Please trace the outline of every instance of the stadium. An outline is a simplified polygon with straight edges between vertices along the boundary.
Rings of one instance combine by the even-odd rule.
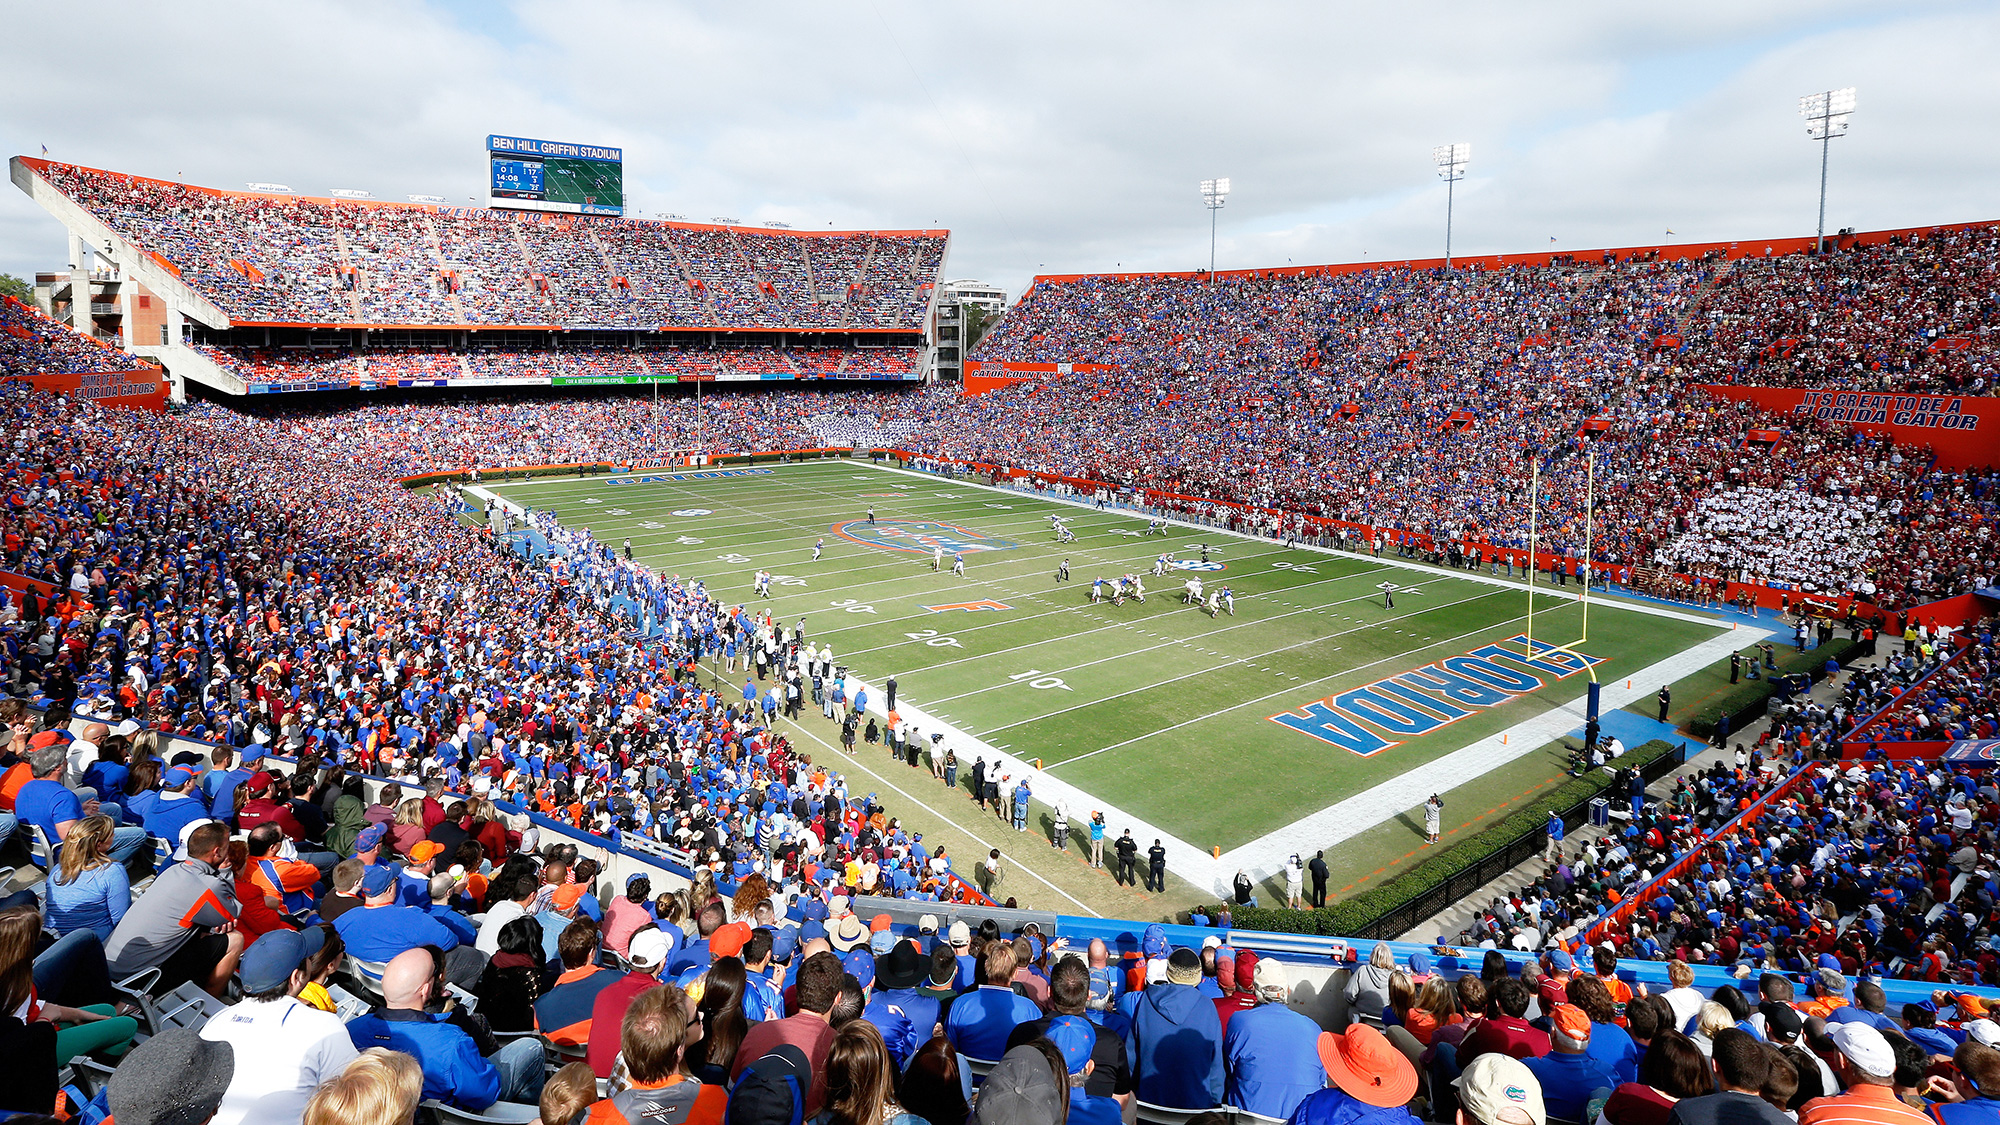
[[[968,230],[884,205],[853,224],[662,213],[645,149],[494,133],[462,144],[484,198],[214,182],[98,142],[10,159],[11,203],[68,264],[0,282],[0,400],[12,435],[0,556],[8,744],[0,786],[0,955],[8,975],[6,1120],[993,1125],[1322,1125],[1344,1114],[1481,1125],[1658,1125],[1724,1113],[1821,1125],[1855,1113],[1968,1124],[2000,1099],[1999,674],[1995,662],[2000,226],[1918,196],[1938,222],[1846,226],[1811,233],[1758,231],[1748,198],[1707,241],[1450,247],[1469,149],[1436,149],[1443,255],[1295,262],[1248,239],[1192,270],[1131,240],[1104,270],[1093,242],[1025,272],[1018,290],[965,276],[1026,262],[971,204]],[[1800,123],[1825,161],[1858,109],[1850,88],[1803,98]],[[1201,183],[1213,225],[1231,181]]]

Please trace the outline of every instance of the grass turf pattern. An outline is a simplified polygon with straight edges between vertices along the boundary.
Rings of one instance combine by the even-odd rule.
[[[1545,686],[1365,757],[1270,720],[1321,699],[1520,635],[1528,623],[1526,591],[1387,565],[1385,560],[1312,551],[1175,526],[1148,536],[1146,518],[843,462],[816,462],[742,475],[618,484],[604,478],[497,486],[508,500],[537,509],[554,508],[567,527],[585,526],[614,549],[629,537],[636,557],[666,573],[704,580],[715,595],[792,624],[805,617],[809,639],[874,682],[895,675],[901,696],[1015,756],[1041,759],[1054,774],[1197,845],[1229,849],[1556,705],[1580,707],[1588,676],[1544,677]],[[1594,602],[1587,651],[1604,681],[1624,676],[1712,635],[1715,627],[1632,612]],[[929,550],[897,550],[860,540],[908,545],[940,530],[921,523],[950,525],[942,535],[999,549],[967,550],[965,577],[933,571]],[[1580,606],[1538,597],[1533,629],[1536,639],[1567,644],[1580,634]],[[1236,614],[1214,617],[1180,602],[1181,582],[1196,576],[1234,590]],[[1088,604],[1091,579],[1145,575],[1146,602]],[[1504,792],[1506,775],[1519,769],[1522,789],[1546,779],[1549,764],[1539,756],[1506,765],[1486,780]],[[1204,542],[1217,569],[1149,575],[1158,554],[1199,563]],[[777,575],[770,600],[752,596],[752,576],[760,567]],[[1065,516],[1077,542],[1057,544],[1048,517]],[[1397,585],[1395,609],[1383,607],[1384,581]],[[1070,560],[1072,581],[1053,578],[1063,558]],[[1005,608],[937,609],[986,602]]]

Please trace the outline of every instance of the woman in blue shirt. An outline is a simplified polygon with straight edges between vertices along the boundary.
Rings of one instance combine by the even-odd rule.
[[[82,819],[72,827],[63,847],[59,863],[46,879],[46,923],[60,936],[79,929],[90,929],[106,942],[131,903],[129,877],[123,865],[110,861],[114,827],[108,816],[94,815]]]

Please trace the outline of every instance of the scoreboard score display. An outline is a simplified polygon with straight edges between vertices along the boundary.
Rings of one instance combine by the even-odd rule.
[[[623,214],[622,149],[495,135],[489,135],[489,207],[619,216]]]

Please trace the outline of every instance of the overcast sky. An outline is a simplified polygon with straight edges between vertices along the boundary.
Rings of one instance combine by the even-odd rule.
[[[230,189],[268,180],[318,195],[336,189],[483,197],[488,132],[622,147],[630,205],[646,211],[861,228],[944,226],[955,232],[948,275],[999,281],[1016,294],[1034,273],[1205,267],[1210,235],[1196,182],[1227,175],[1235,188],[1218,223],[1221,268],[1435,256],[1442,251],[1446,194],[1429,161],[1433,145],[1469,141],[1472,172],[1457,190],[1454,251],[1467,254],[1657,244],[1812,234],[1820,165],[1795,104],[1806,91],[1858,86],[1852,134],[1833,142],[1827,226],[1872,229],[2000,217],[2000,149],[1982,124],[2000,100],[2000,4],[1753,0],[1634,3],[1148,3],[634,2],[96,2],[80,13],[60,4],[0,0],[0,67],[12,96],[0,123],[0,149]],[[67,261],[60,227],[10,185],[0,189],[0,270],[25,276]]]

